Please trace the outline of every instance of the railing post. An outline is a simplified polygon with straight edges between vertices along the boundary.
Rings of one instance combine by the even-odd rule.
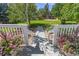
[[[24,43],[25,43],[27,47],[28,44],[28,32],[29,34],[28,26],[24,25],[23,28],[24,39]]]

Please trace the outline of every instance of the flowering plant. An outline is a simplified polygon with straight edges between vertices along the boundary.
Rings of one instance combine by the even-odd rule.
[[[13,52],[18,48],[19,48],[22,43],[23,45],[23,41],[22,38],[23,40],[22,35],[16,35],[11,32],[3,33],[5,32],[0,32],[0,55],[3,55],[1,56],[6,55],[12,55],[13,53],[11,52]]]

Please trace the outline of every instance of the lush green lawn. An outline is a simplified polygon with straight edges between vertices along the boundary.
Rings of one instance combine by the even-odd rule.
[[[53,19],[51,20],[31,20],[30,23],[32,25],[50,25],[57,24],[61,24],[61,21],[57,19]],[[66,24],[77,24],[77,22],[75,21],[65,21]],[[28,22],[24,22],[22,23],[17,23],[20,24],[28,24]]]
[[[32,20],[31,19],[30,24],[43,24],[47,25],[56,24],[61,24],[61,21],[56,19],[54,20]],[[27,24],[27,22],[22,22],[24,23],[17,23],[20,24]]]
[[[60,20],[35,20],[31,21],[31,24],[45,24],[49,25],[54,24],[61,24]]]
[[[57,24],[61,24],[61,21],[57,19],[52,19],[54,20],[31,20],[30,23],[30,28],[33,29],[34,29],[38,26],[43,26],[44,28],[48,28],[52,25]],[[20,24],[29,24],[26,22],[22,22],[24,23],[17,23]]]
[[[77,24],[77,22],[75,21],[67,21],[64,23],[71,24]]]

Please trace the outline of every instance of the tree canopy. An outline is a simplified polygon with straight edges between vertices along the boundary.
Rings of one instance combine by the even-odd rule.
[[[8,22],[7,13],[7,4],[2,4],[1,2],[0,7],[0,23],[4,23]]]
[[[52,15],[53,15],[57,18],[58,18],[63,22],[65,23],[65,21],[75,21],[79,22],[78,20],[79,18],[79,4],[71,3],[66,3],[62,4],[55,4],[51,11]]]
[[[50,19],[50,15],[51,16],[55,18],[59,18],[57,19],[61,20],[62,24],[66,22],[64,21],[76,21],[78,24],[79,22],[78,18],[79,20],[79,4],[77,3],[57,3],[53,5],[51,10],[49,10],[49,5],[47,2],[44,7],[44,8],[37,9],[37,7],[35,3],[12,3],[14,4],[10,3],[10,4],[1,3],[0,6],[0,21],[1,23],[5,23],[5,21],[11,23],[13,23],[24,22],[28,20],[29,24],[31,20],[39,20]]]

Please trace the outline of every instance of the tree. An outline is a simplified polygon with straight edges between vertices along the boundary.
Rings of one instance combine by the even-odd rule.
[[[79,20],[79,4],[69,3],[65,3],[67,4],[55,4],[52,9],[51,11],[52,15],[53,15],[57,18],[61,20],[62,24],[65,24],[66,21],[75,21],[79,22],[78,18]]]
[[[73,20],[76,20],[78,24],[79,22],[79,4],[74,4],[74,7],[72,8]]]
[[[62,21],[77,21],[78,23],[79,15],[79,4],[75,4],[71,3],[72,4],[64,4],[64,5],[61,11],[61,16],[62,14],[61,19]],[[65,20],[63,20],[63,19],[64,19]]]
[[[7,9],[9,21],[11,23],[23,22],[26,21],[26,10],[27,12],[26,7],[27,7],[26,4],[22,3],[17,4],[15,3],[13,4],[8,4],[8,11]]]
[[[52,7],[51,13],[53,17],[54,15],[55,18],[59,18],[61,15],[61,13],[60,12],[64,4],[62,3],[63,4],[57,3],[53,6]]]
[[[62,8],[60,14],[61,12],[61,19],[64,18],[65,20],[69,20],[70,19],[71,21],[72,15],[72,7],[73,9],[72,5],[74,4],[65,4]]]
[[[29,3],[27,7],[29,7],[27,9],[28,13],[27,11],[28,17],[28,21],[30,26],[30,21],[32,20],[36,20],[37,18],[37,9],[35,4],[33,3]]]
[[[38,13],[38,19],[43,19],[41,20],[45,19],[49,19],[50,17],[50,12],[48,3],[46,3],[44,7],[45,8],[40,8],[37,13]]]
[[[36,20],[37,16],[37,9],[35,4],[33,3],[29,3],[28,6],[28,19],[31,20]]]
[[[39,20],[43,20],[44,18],[44,9],[42,8],[38,10],[37,13],[37,17]]]
[[[47,3],[44,8],[44,12],[45,18],[49,19],[49,15],[50,11],[49,12],[49,7],[48,3]]]
[[[1,3],[0,6],[0,22],[3,23],[8,23],[7,12],[7,4],[5,4]]]

